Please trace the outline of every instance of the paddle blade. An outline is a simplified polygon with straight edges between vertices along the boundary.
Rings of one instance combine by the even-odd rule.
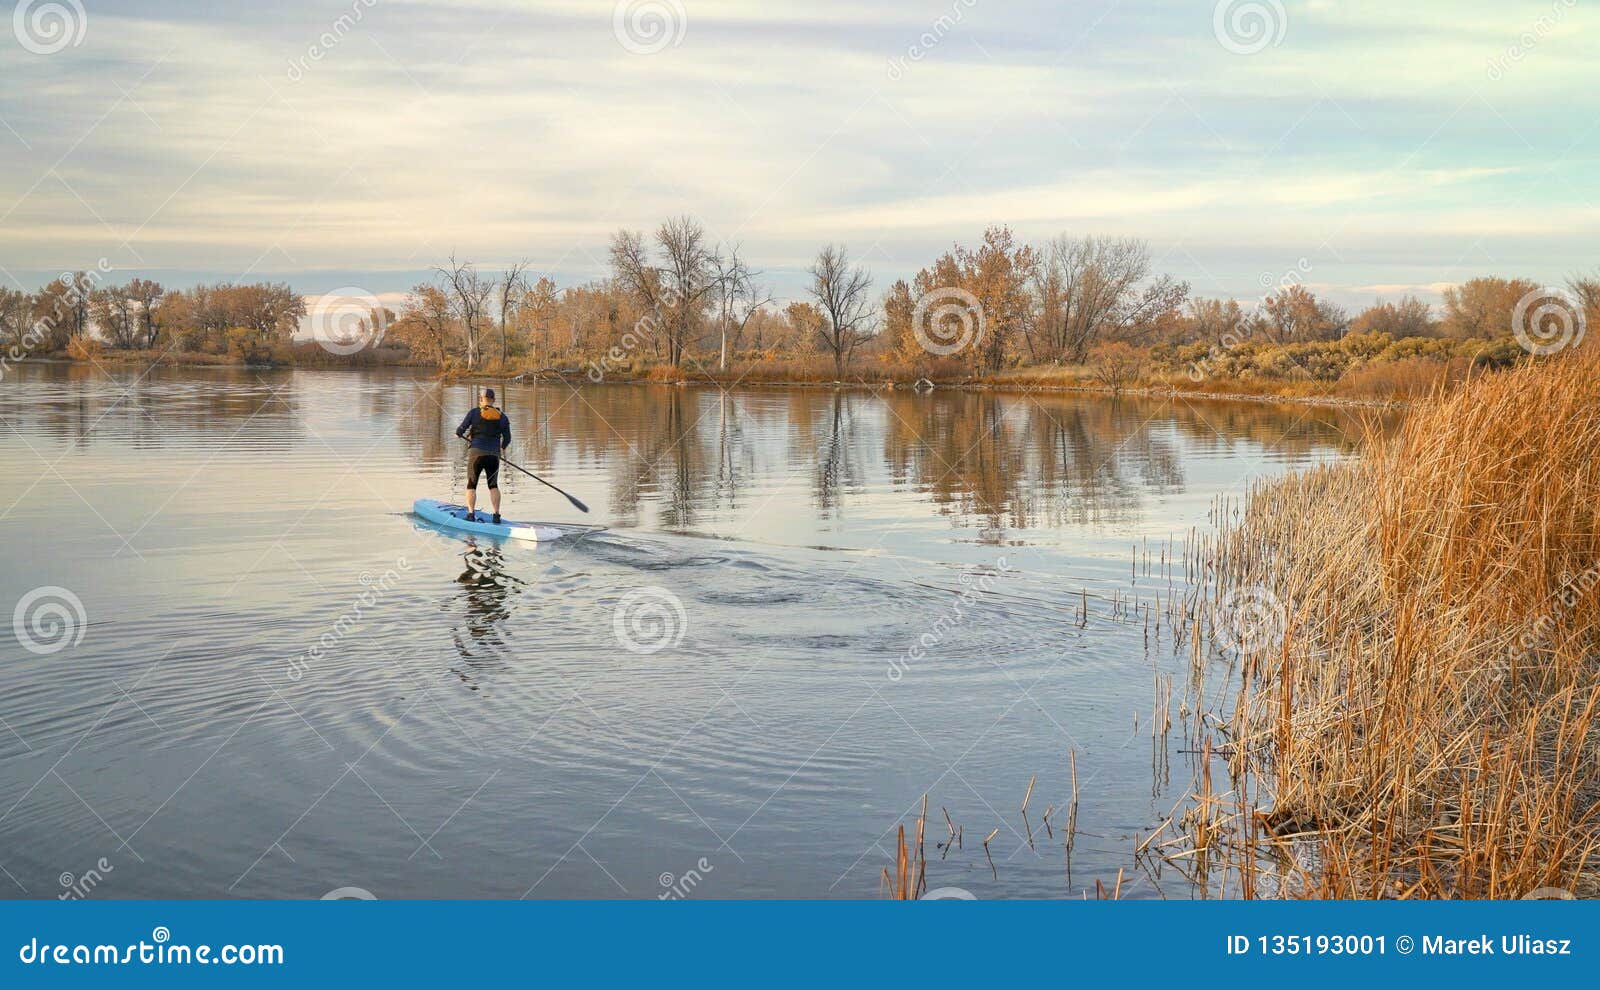
[[[567,497],[572,504],[582,512],[587,513],[591,510],[580,500],[572,496],[568,495]]]

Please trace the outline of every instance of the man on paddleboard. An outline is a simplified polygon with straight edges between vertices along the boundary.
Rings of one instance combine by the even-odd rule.
[[[469,440],[468,457],[468,477],[466,499],[468,521],[474,520],[476,490],[480,473],[486,476],[493,513],[492,523],[501,523],[498,478],[501,454],[511,443],[511,433],[507,416],[494,405],[495,393],[492,388],[485,388],[479,406],[467,413],[456,431],[457,436]]]

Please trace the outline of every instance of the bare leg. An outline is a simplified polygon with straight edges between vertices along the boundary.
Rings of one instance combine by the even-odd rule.
[[[469,517],[473,513],[475,506],[476,488],[468,488],[466,492],[466,503]]]
[[[493,512],[497,516],[500,512],[501,497],[500,491],[497,487],[489,490],[490,498],[492,506]]]

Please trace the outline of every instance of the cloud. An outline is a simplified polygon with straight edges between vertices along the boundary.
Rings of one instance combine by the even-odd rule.
[[[1359,294],[1369,294],[1380,298],[1391,299],[1405,295],[1428,296],[1440,297],[1446,289],[1452,288],[1458,283],[1448,282],[1431,282],[1422,284],[1394,283],[1383,283],[1371,285],[1351,287],[1348,291]]]
[[[1284,43],[1254,56],[1232,55],[1213,38],[1209,6],[1163,5],[822,4],[784,7],[686,0],[682,42],[639,56],[617,41],[610,3],[293,3],[233,9],[171,3],[159,15],[109,0],[94,6],[86,45],[46,58],[1,45],[0,142],[14,142],[0,162],[0,263],[13,270],[73,267],[105,254],[122,268],[161,267],[232,274],[359,269],[417,273],[452,252],[493,264],[528,255],[539,267],[596,274],[615,228],[648,228],[671,214],[693,212],[760,266],[798,268],[822,241],[847,241],[888,277],[908,273],[991,223],[1009,223],[1029,239],[1066,231],[1141,235],[1209,283],[1233,284],[1307,254],[1350,269],[1342,285],[1433,284],[1485,255],[1560,274],[1581,264],[1579,244],[1600,231],[1585,169],[1598,139],[1570,114],[1570,94],[1594,88],[1596,70],[1579,45],[1595,14],[1573,9],[1496,83],[1483,70],[1546,11],[1482,4],[1453,7],[1450,18],[1399,30],[1391,7],[1289,3]]]

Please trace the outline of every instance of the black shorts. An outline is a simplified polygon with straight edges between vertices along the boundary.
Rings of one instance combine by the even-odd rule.
[[[497,455],[481,451],[474,450],[469,454],[468,465],[468,478],[467,489],[476,490],[480,472],[484,474],[487,480],[487,487],[491,490],[496,490],[498,486],[498,474],[500,459]]]

